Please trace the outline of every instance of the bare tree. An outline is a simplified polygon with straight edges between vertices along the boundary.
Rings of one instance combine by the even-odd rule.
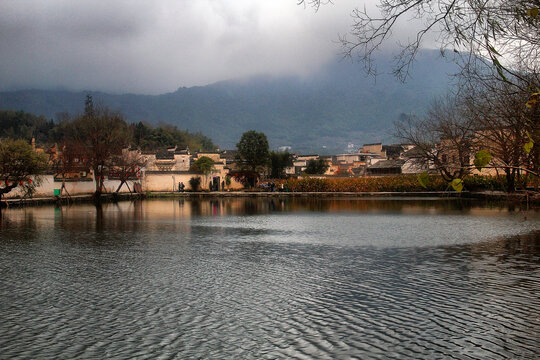
[[[450,95],[445,98],[434,100],[425,117],[420,119],[410,118],[404,121],[395,123],[395,136],[404,142],[415,146],[418,156],[415,161],[422,167],[436,169],[445,180],[450,182],[456,179],[462,179],[471,172],[470,158],[474,150],[475,128],[475,122],[467,113],[467,107]]]
[[[127,148],[123,149],[121,153],[114,156],[111,169],[121,182],[115,192],[117,194],[124,184],[125,184],[129,191],[133,192],[129,185],[128,181],[136,177],[141,168],[145,166],[146,162],[139,150],[131,150]]]
[[[536,144],[540,143],[539,103],[529,101],[529,106],[526,105],[529,94],[527,90],[520,90],[511,84],[492,79],[491,83],[481,82],[464,92],[463,88],[458,97],[450,97],[433,102],[426,116],[421,119],[409,119],[403,122],[396,123],[396,136],[404,141],[414,145],[420,155],[416,161],[424,167],[429,166],[438,170],[445,180],[462,179],[473,170],[472,155],[481,150],[490,157],[481,167],[493,168],[505,172],[508,192],[514,192],[521,173],[529,173],[538,178],[539,155]],[[480,163],[485,162],[476,156]]]
[[[128,146],[129,140],[129,132],[126,124],[121,114],[112,111],[104,107],[94,107],[91,97],[86,99],[85,110],[85,114],[75,119],[71,125],[69,138],[73,141],[81,146],[85,154],[88,164],[93,170],[96,183],[96,199],[100,196],[103,191],[104,186],[104,176],[109,170],[113,164],[112,161],[114,157],[121,154],[123,149]]]
[[[405,20],[411,20],[420,25],[419,30],[401,48],[394,65],[393,73],[404,81],[427,35],[434,35],[443,55],[450,51],[461,69],[460,78],[467,89],[478,85],[483,91],[482,97],[473,97],[467,106],[469,112],[467,120],[452,122],[450,134],[442,136],[440,123],[430,118],[399,125],[397,135],[424,148],[425,158],[429,158],[446,178],[460,175],[449,171],[447,167],[437,163],[440,150],[433,147],[436,142],[443,146],[461,132],[471,133],[476,126],[478,137],[473,144],[485,143],[493,153],[493,158],[503,164],[509,183],[509,189],[513,189],[515,176],[523,168],[538,174],[540,136],[538,128],[538,104],[540,100],[540,0],[378,0],[378,12],[374,14],[365,8],[352,10],[352,22],[350,33],[340,38],[345,54],[351,57],[356,57],[365,64],[368,73],[376,74],[373,64],[374,56],[383,44],[389,42],[398,22]],[[300,0],[300,4],[311,5],[317,9],[324,2],[320,0]],[[459,145],[454,142],[452,151],[459,153]],[[458,136],[458,143],[470,141]]]
[[[509,192],[515,191],[516,182],[521,172],[538,174],[539,159],[538,154],[538,146],[533,146],[540,143],[540,135],[539,106],[535,103],[530,106],[526,105],[529,98],[529,92],[511,84],[492,80],[491,82],[479,82],[468,91],[469,95],[465,102],[476,123],[476,139],[477,147],[487,150],[492,156],[491,166],[504,171],[507,182],[507,188]],[[528,148],[527,144],[532,144]]]
[[[64,192],[71,198],[71,196],[67,190],[65,181],[76,173],[79,177],[80,172],[89,172],[86,155],[82,144],[67,138],[55,146],[55,151],[50,151],[50,162],[55,178],[63,180],[60,190],[60,198]]]

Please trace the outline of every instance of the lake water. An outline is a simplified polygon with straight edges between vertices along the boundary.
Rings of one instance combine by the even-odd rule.
[[[100,210],[89,204],[58,208],[48,206],[4,211],[0,239],[0,359],[82,358],[138,358],[333,359],[366,358],[537,359],[540,355],[540,211],[447,199],[381,199],[220,199],[216,200],[150,200],[104,205]]]

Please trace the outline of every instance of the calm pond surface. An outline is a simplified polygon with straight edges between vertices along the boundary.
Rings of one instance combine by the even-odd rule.
[[[233,199],[207,200],[150,200],[104,205],[100,210],[92,205],[14,209],[5,210],[0,231],[0,359],[85,358],[146,358],[325,359],[374,358],[537,359],[540,355],[540,211],[506,207],[502,205],[446,199],[361,199]]]

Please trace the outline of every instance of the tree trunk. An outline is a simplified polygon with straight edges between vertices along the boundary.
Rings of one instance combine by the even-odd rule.
[[[96,184],[96,190],[94,194],[95,199],[99,201],[101,199],[103,179],[102,181],[102,172],[98,171],[98,169],[96,166],[94,169],[94,177]]]
[[[99,233],[103,231],[104,227],[104,219],[103,210],[101,202],[97,202],[96,204],[95,202],[96,210],[96,231]]]
[[[6,208],[7,206],[7,201],[4,197],[4,194],[9,193],[12,189],[16,187],[15,183],[12,185],[8,185],[4,188],[0,189],[0,221],[2,217],[2,200],[3,198],[5,202],[6,201]]]
[[[125,182],[127,186],[127,184],[125,180],[121,180],[121,181],[118,187],[115,192],[116,193],[118,193],[121,188]],[[129,190],[129,187],[128,188]]]
[[[505,168],[506,177],[507,183],[507,191],[508,193],[512,193],[515,192],[515,186],[516,170],[514,169]]]

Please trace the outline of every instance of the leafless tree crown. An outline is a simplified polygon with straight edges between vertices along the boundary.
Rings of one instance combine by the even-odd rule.
[[[442,51],[454,51],[460,58],[462,65],[470,71],[471,67],[490,65],[495,65],[496,75],[504,79],[507,72],[516,77],[525,72],[538,74],[540,59],[539,53],[540,29],[539,0],[379,0],[378,6],[379,14],[374,15],[363,8],[355,8],[352,13],[353,20],[349,34],[341,36],[340,40],[346,55],[357,58],[365,64],[368,73],[377,73],[373,63],[373,56],[382,44],[389,40],[398,20],[414,20],[420,22],[422,26],[409,42],[401,45],[400,54],[396,56],[393,71],[396,76],[402,80],[407,78],[411,66],[427,34],[434,34]],[[300,0],[299,3],[317,8],[326,3],[321,0]]]

